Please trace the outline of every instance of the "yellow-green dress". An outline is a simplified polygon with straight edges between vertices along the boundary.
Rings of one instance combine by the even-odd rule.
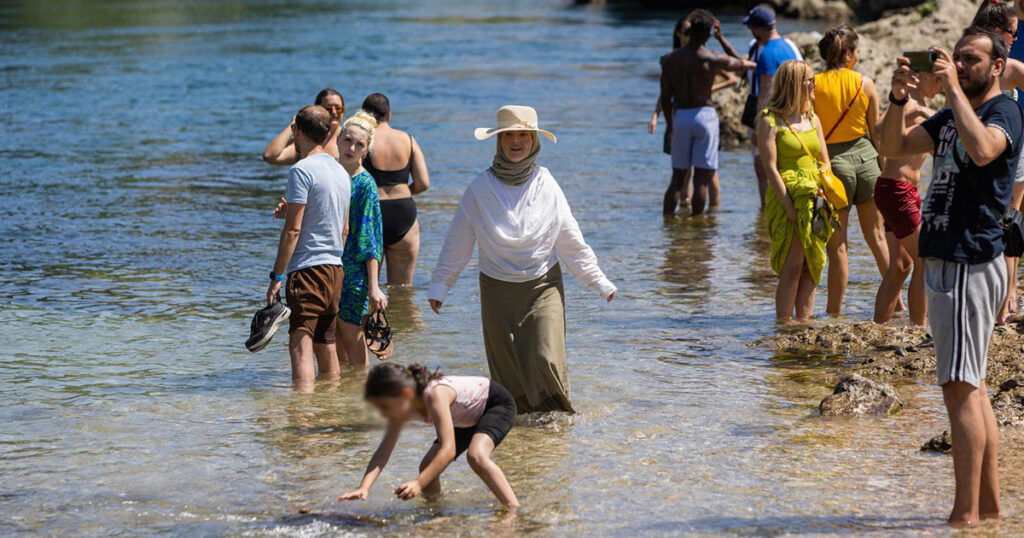
[[[804,150],[801,140],[813,154],[818,155],[820,150],[820,142],[815,128],[804,130],[791,130],[772,113],[766,110],[765,114],[770,125],[776,127],[777,167],[797,213],[797,222],[789,221],[783,205],[777,197],[774,189],[769,188],[766,193],[765,221],[771,242],[771,265],[776,274],[781,273],[794,234],[803,246],[805,261],[814,284],[819,284],[826,259],[826,244],[832,232],[831,223],[826,224],[824,234],[816,235],[811,232],[814,197],[818,190],[817,174],[817,162]]]

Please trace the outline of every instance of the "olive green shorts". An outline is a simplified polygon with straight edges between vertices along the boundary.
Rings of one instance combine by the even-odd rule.
[[[832,144],[827,145],[833,172],[843,183],[847,194],[847,198],[852,205],[860,205],[873,199],[875,181],[881,174],[877,160],[878,154],[871,142],[866,136],[852,141]]]

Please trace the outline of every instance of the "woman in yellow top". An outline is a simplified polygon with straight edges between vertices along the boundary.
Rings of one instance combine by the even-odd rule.
[[[793,60],[782,64],[773,79],[772,90],[765,109],[758,119],[756,129],[759,154],[768,175],[769,190],[766,194],[765,221],[771,241],[771,264],[779,279],[776,295],[776,315],[780,323],[807,322],[813,313],[815,286],[819,283],[826,258],[825,247],[833,230],[828,218],[817,234],[812,228],[815,198],[819,188],[817,160],[830,167],[829,155],[823,150],[825,141],[821,123],[810,108],[815,81],[813,70],[807,63]]]
[[[874,203],[874,185],[881,172],[878,163],[878,154],[873,143],[879,110],[877,90],[873,81],[853,69],[859,60],[859,37],[849,26],[844,24],[828,29],[818,44],[820,54],[828,69],[815,76],[814,108],[821,121],[834,173],[843,181],[851,207],[856,206],[862,232],[882,277],[888,272],[889,259],[882,218]],[[849,207],[839,211],[840,227],[832,237],[827,249],[829,261],[827,313],[837,316],[840,312],[847,285],[849,272],[847,257],[847,227],[849,216]]]

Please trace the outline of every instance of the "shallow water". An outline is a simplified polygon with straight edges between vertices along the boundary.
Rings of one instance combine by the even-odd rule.
[[[606,8],[570,8],[558,1],[389,3],[294,0],[184,2],[3,2],[0,161],[0,344],[0,532],[55,534],[283,535],[478,534],[946,534],[941,522],[951,501],[952,472],[948,458],[918,453],[918,446],[945,425],[936,387],[908,386],[909,409],[893,419],[822,420],[815,405],[829,390],[827,372],[843,358],[777,356],[746,343],[771,333],[773,284],[746,151],[723,154],[723,210],[705,220],[664,222],[658,213],[669,162],[643,128],[656,96],[657,57],[665,51],[675,14]],[[515,429],[496,454],[525,506],[515,518],[507,516],[461,460],[443,476],[447,495],[440,502],[397,502],[389,490],[413,475],[432,433],[412,428],[367,503],[339,504],[332,499],[355,486],[381,432],[359,398],[355,376],[304,395],[291,390],[283,332],[269,349],[253,356],[241,346],[265,285],[279,226],[268,214],[284,187],[285,173],[258,160],[264,143],[325,84],[342,90],[352,112],[366,93],[383,90],[393,98],[395,124],[416,134],[430,162],[434,188],[418,199],[425,241],[414,290],[392,290],[392,321],[400,332],[396,359],[425,361],[453,373],[485,373],[474,270],[467,270],[439,318],[426,309],[425,287],[450,216],[466,184],[489,163],[492,145],[472,141],[471,128],[490,123],[496,106],[512,102],[533,104],[561,142],[545,145],[541,159],[561,183],[603,267],[622,291],[610,306],[571,279],[567,284],[571,371],[577,417],[531,421]],[[877,278],[862,241],[854,240],[849,318],[869,318]],[[1018,506],[1019,455],[1007,445],[1004,475],[1008,513]],[[745,33],[736,16],[726,18],[727,34],[743,49]],[[1021,520],[1014,518],[988,531],[1012,533]]]

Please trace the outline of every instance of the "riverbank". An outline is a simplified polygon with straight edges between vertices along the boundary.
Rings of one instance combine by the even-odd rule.
[[[832,373],[837,381],[851,375],[858,375],[870,381],[890,384],[898,387],[910,383],[932,385],[936,379],[936,365],[934,345],[926,328],[891,324],[882,325],[867,321],[850,323],[829,323],[822,325],[781,330],[778,334],[757,340],[756,345],[772,349],[781,354],[810,357],[828,357],[836,360]],[[986,383],[989,389],[999,425],[1020,430],[1014,434],[1020,438],[1024,433],[1024,395],[1024,322],[995,328],[990,347]]]
[[[951,49],[963,29],[968,26],[977,8],[976,3],[954,0],[936,0],[928,4],[928,9],[908,8],[894,12],[875,21],[855,26],[860,37],[861,55],[856,69],[876,82],[879,97],[889,93],[891,75],[897,57],[905,50],[921,50],[935,45]],[[748,130],[740,122],[744,101],[749,89],[745,85],[729,90],[718,92],[713,97],[720,112],[722,140],[724,145],[735,147],[748,143]],[[819,32],[791,32],[784,35],[799,47],[806,60],[812,63],[817,73],[825,69],[817,49],[817,43],[821,36]],[[941,106],[943,98],[939,97],[932,105]]]

